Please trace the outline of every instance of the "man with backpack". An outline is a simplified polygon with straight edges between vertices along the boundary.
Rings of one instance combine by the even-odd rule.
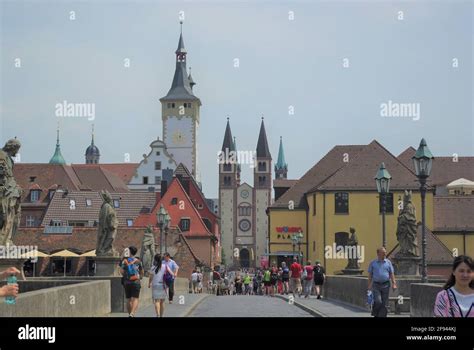
[[[295,295],[295,290],[300,297],[302,291],[301,282],[302,266],[298,263],[298,259],[299,258],[295,257],[293,259],[293,263],[290,267],[290,287],[293,294],[294,297]]]
[[[123,283],[126,297],[127,301],[127,310],[129,314],[129,317],[134,317],[136,312],[138,308],[141,285],[140,281],[144,275],[144,271],[142,263],[139,259],[135,257],[137,252],[137,248],[133,246],[129,246],[129,257],[124,257],[120,266],[121,268],[121,273],[123,277]]]

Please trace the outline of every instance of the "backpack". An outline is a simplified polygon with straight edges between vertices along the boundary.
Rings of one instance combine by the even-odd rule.
[[[289,270],[286,266],[283,270],[282,274],[282,278],[286,278],[285,279],[289,278]]]
[[[306,269],[303,269],[302,276],[302,278],[306,280],[307,278],[307,274],[308,276],[307,271]]]
[[[127,258],[124,260],[126,275],[126,280],[131,281],[136,281],[140,279],[139,268],[137,264],[138,260],[139,259],[133,258]]]

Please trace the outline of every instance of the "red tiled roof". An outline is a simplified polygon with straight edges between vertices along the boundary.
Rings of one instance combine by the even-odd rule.
[[[474,196],[444,196],[446,197],[434,196],[434,203],[433,213],[434,217],[434,232],[442,231],[446,232],[453,231],[474,231]]]
[[[104,190],[108,190],[110,192],[127,192],[128,188],[126,184],[116,175],[112,173],[104,168],[99,164],[72,164],[71,166],[74,171],[79,179],[81,183],[85,188],[89,188],[96,191]]]
[[[370,190],[377,191],[374,177],[383,161],[392,178],[390,184],[390,188],[400,190],[411,189],[415,190],[419,189],[419,185],[416,181],[417,179],[414,173],[379,143],[374,140],[349,161],[346,166],[341,168],[324,182],[314,187],[311,191],[320,190]]]
[[[452,156],[448,157],[444,156],[439,156],[434,155],[434,157],[431,175],[428,179],[428,183],[432,185],[444,186],[453,181],[462,178],[474,181],[474,157],[458,157],[456,158]],[[412,159],[416,151],[413,147],[410,147],[397,157],[397,158],[413,171],[414,171],[414,165]]]
[[[98,221],[99,217],[100,208],[103,202],[99,192],[95,191],[69,191],[67,195],[63,192],[56,192],[53,197],[42,221],[42,226],[49,225],[51,220],[58,220],[66,224],[67,221],[84,221],[91,222]],[[155,193],[147,192],[133,192],[115,193],[111,193],[112,199],[119,199],[120,207],[116,208],[119,225],[123,226],[127,224],[127,219],[135,220],[140,214],[146,211],[150,211],[154,206],[156,199]],[[74,200],[75,209],[71,210],[71,200]],[[92,205],[86,206],[86,200],[90,199]]]
[[[324,157],[302,176],[300,180],[279,198],[271,207],[288,207],[288,202],[293,200],[295,207],[303,208],[306,207],[305,198],[305,193],[325,180],[339,169],[348,163],[344,163],[346,153],[350,160],[357,156],[358,153],[364,149],[365,145],[343,145],[343,146],[334,146]]]
[[[290,188],[298,182],[298,180],[288,179],[274,179],[273,182],[273,187],[276,188],[282,187],[285,188]]]
[[[114,174],[120,178],[125,184],[128,184],[134,175],[138,166],[139,166],[139,163],[110,163],[106,164],[100,164],[101,168],[102,168]]]

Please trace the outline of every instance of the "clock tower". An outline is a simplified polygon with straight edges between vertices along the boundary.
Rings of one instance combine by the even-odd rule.
[[[186,63],[187,57],[187,52],[184,45],[181,21],[181,33],[179,39],[178,47],[175,52],[176,58],[176,66],[174,76],[171,87],[166,96],[162,97],[160,100],[162,107],[163,135],[163,140],[166,144],[167,150],[177,164],[182,163],[188,168],[196,180],[199,181],[198,176],[197,139],[200,116],[200,110],[201,102],[199,98],[194,95],[193,90],[195,83],[192,78],[191,73],[187,71]]]

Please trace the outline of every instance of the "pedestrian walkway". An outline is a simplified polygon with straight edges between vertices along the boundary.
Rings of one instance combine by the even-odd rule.
[[[175,294],[173,304],[169,304],[166,299],[165,306],[164,317],[186,317],[205,299],[211,295],[209,294],[197,294],[179,293],[179,292]],[[154,306],[150,300],[140,300],[140,305],[135,317],[156,317]],[[128,313],[112,313],[109,317],[128,317]]]
[[[347,304],[332,300],[322,299],[317,299],[315,295],[308,298],[302,298],[295,296],[293,301],[295,305],[318,317],[371,317],[369,310],[352,306]],[[288,298],[293,295],[288,296],[286,295],[277,295],[278,298],[283,299],[290,303],[292,301]]]

